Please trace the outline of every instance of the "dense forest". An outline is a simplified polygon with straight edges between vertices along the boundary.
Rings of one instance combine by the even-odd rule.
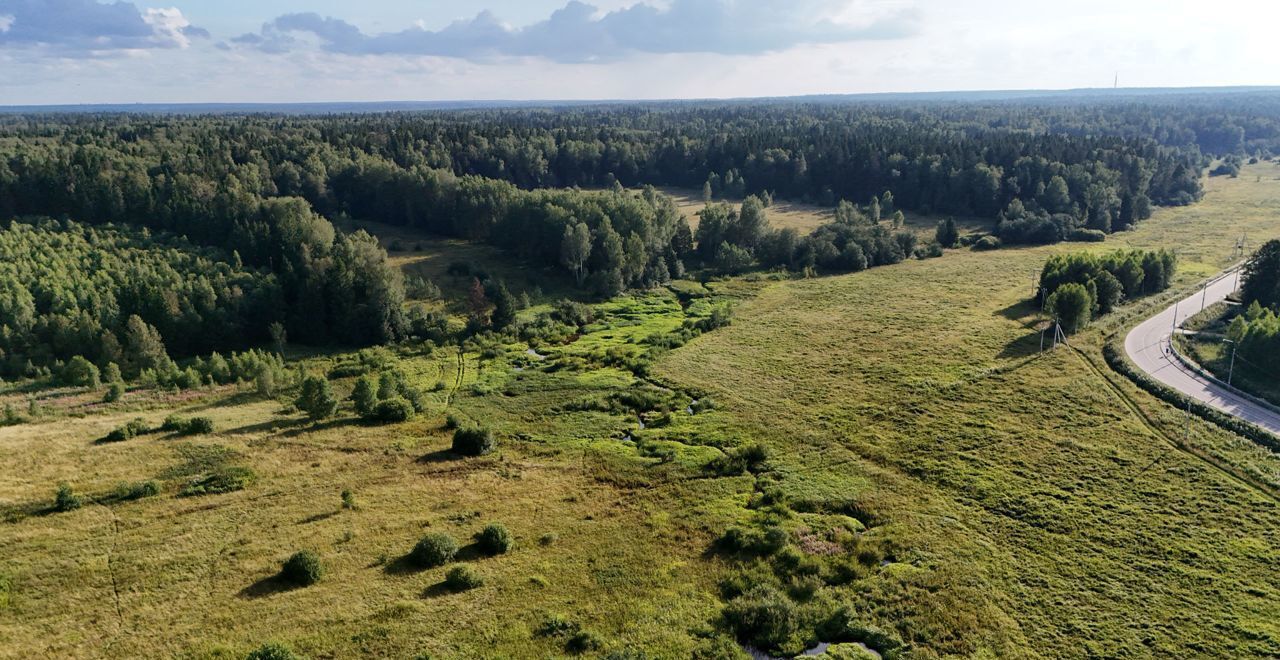
[[[407,334],[403,283],[372,236],[335,230],[332,219],[370,220],[496,245],[533,262],[557,266],[602,296],[661,283],[694,267],[729,273],[757,266],[846,271],[941,253],[882,220],[902,211],[988,218],[994,235],[1008,244],[1098,239],[1145,219],[1154,206],[1192,203],[1202,195],[1200,179],[1211,154],[1266,158],[1280,149],[1280,104],[1274,94],[1180,103],[1160,99],[1106,104],[1049,102],[660,104],[339,116],[13,115],[0,118],[0,218],[53,217],[93,226],[113,223],[180,237],[192,245],[218,248],[231,272],[257,284],[225,291],[174,287],[171,302],[139,312],[180,355],[263,340],[271,323],[280,323],[292,341],[364,345],[397,339]],[[29,323],[21,279],[3,284],[9,298],[0,315],[8,353],[62,360],[50,321]],[[764,211],[774,196],[836,206],[836,221],[807,236],[769,228]],[[75,332],[118,334],[130,301],[118,313],[84,300],[65,308],[36,303],[36,317],[78,318]],[[696,235],[669,199],[647,186],[672,185],[702,189],[707,198],[746,199],[738,206],[712,204],[703,212]],[[114,241],[70,223],[20,231],[4,240],[16,250],[35,250],[49,241]],[[190,340],[189,327],[211,326],[214,312],[234,319],[234,332],[213,331]]]

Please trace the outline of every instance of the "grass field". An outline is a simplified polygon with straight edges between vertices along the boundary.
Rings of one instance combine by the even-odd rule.
[[[345,405],[337,419],[313,424],[281,402],[230,387],[183,396],[134,391],[118,404],[93,404],[93,394],[43,393],[34,422],[0,428],[0,585],[0,657],[240,657],[266,640],[279,640],[312,657],[556,657],[585,644],[588,656],[641,647],[652,657],[730,657],[740,653],[719,624],[728,582],[778,578],[782,566],[708,551],[728,527],[766,523],[786,529],[796,563],[821,562],[821,582],[788,577],[803,621],[795,649],[812,640],[812,613],[841,608],[905,641],[914,657],[1238,657],[1280,655],[1280,461],[1254,445],[1160,403],[1106,368],[1099,350],[1105,338],[1163,301],[1137,302],[1072,341],[1076,348],[1039,356],[1034,312],[1026,301],[1044,258],[1058,251],[1123,247],[1178,247],[1185,287],[1223,267],[1240,232],[1256,240],[1280,235],[1280,168],[1263,164],[1233,180],[1213,179],[1203,205],[1161,211],[1136,231],[1105,244],[967,252],[827,279],[691,283],[596,306],[598,319],[567,342],[399,347],[391,362],[428,395],[428,411],[403,425],[363,426]],[[446,531],[465,545],[460,559],[484,575],[485,586],[457,594],[441,586],[446,568],[412,570],[402,557],[428,531]],[[213,417],[216,433],[186,438],[153,435],[115,444],[94,444],[105,432],[139,415],[155,423],[174,410]],[[494,455],[463,459],[448,454],[447,415],[488,424],[501,440]],[[179,498],[182,486],[217,463],[249,467],[258,478],[243,491]],[[519,283],[519,267],[446,242],[394,255],[407,267],[433,272],[454,259],[490,260]],[[665,353],[653,346],[726,299],[735,303],[733,323]],[[304,547],[318,551],[328,571],[318,585],[290,590],[273,577],[288,556]],[[710,472],[706,465],[756,441],[772,450],[760,475]],[[517,539],[513,553],[479,557],[469,538],[491,520],[507,524]],[[160,496],[114,501],[116,485],[153,479],[162,485]],[[61,481],[92,501],[64,514],[49,509]],[[313,355],[302,368],[323,373],[347,355]],[[841,580],[828,579],[851,547],[860,557]],[[624,367],[645,354],[655,358],[648,380]],[[354,490],[358,508],[341,507],[341,490]],[[340,397],[353,388],[348,377],[334,382]],[[777,488],[791,506],[765,502]],[[24,391],[4,395],[23,411]]]
[[[1099,352],[1104,333],[1122,328],[1124,313],[1075,340],[1077,348],[1039,356],[1033,311],[1026,302],[1044,257],[1078,245],[966,253],[843,277],[779,283],[740,306],[734,326],[701,338],[659,364],[662,378],[708,389],[747,434],[775,447],[783,486],[793,497],[858,496],[884,521],[908,568],[876,577],[851,594],[866,618],[940,654],[1049,657],[1188,656],[1243,657],[1280,653],[1280,579],[1272,568],[1280,553],[1280,462],[1272,455],[1199,420],[1190,420],[1188,443],[1181,445],[1184,417],[1106,370]],[[1182,286],[1227,266],[1235,237],[1247,231],[1252,241],[1280,235],[1280,189],[1274,165],[1250,169],[1237,180],[1212,180],[1203,205],[1163,211],[1115,244],[1179,249]]]
[[[834,209],[806,203],[784,200],[776,200],[766,211],[770,225],[777,229],[791,228],[806,236],[819,226],[834,221]],[[674,199],[681,214],[687,218],[691,227],[696,231],[699,220],[698,214],[706,205],[701,192],[690,189],[671,187],[663,187],[658,190]],[[906,213],[904,228],[914,231],[926,240],[932,240],[940,217]],[[974,231],[989,231],[992,225],[991,221],[972,218],[957,218],[957,225],[962,233]],[[736,206],[741,204],[741,200],[716,198],[713,202],[725,202]]]

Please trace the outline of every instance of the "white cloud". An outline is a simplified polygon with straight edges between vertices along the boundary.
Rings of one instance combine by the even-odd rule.
[[[192,25],[177,8],[139,10],[133,3],[121,1],[105,4],[92,0],[0,0],[0,49],[21,49],[54,57],[86,57],[155,49],[182,49],[190,46],[192,37],[207,37],[209,33]]]
[[[908,38],[918,30],[919,14],[910,8],[858,16],[848,21],[850,0],[792,0],[784,5],[772,0],[673,0],[661,6],[643,2],[606,12],[577,0],[572,0],[542,20],[521,28],[509,26],[487,10],[469,19],[454,22],[438,30],[430,30],[420,21],[400,31],[369,34],[345,20],[308,13],[285,14],[266,24],[260,32],[242,35],[231,42],[275,54],[304,47],[297,35],[315,36],[322,50],[349,55],[415,55],[487,60],[497,57],[539,57],[558,62],[609,62],[640,54],[693,53],[754,54],[783,51],[800,45]]]

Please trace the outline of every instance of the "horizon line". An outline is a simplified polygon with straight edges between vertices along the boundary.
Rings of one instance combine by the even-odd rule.
[[[595,105],[759,102],[799,100],[842,99],[880,99],[913,97],[999,96],[1006,100],[1022,96],[1044,96],[1078,94],[1092,94],[1114,96],[1189,93],[1236,93],[1280,91],[1280,85],[1235,85],[1231,86],[1082,87],[1076,88],[986,89],[889,92],[837,92],[776,96],[601,98],[566,99],[544,98],[517,99],[513,98],[416,100],[409,99],[389,100],[269,101],[166,101],[0,104],[0,113],[37,109],[104,109],[205,107],[209,108],[262,107],[402,106],[494,105],[552,106]]]

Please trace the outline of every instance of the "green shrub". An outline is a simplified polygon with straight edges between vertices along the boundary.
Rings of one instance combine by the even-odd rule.
[[[337,410],[338,402],[333,393],[329,381],[323,376],[309,376],[304,380],[299,397],[295,401],[296,407],[307,414],[310,419],[319,420],[331,417]]]
[[[55,510],[62,512],[68,512],[82,507],[82,499],[74,493],[70,485],[66,483],[61,483],[58,488],[55,497]]]
[[[593,632],[586,630],[581,630],[569,637],[565,644],[565,648],[569,653],[580,654],[598,650],[602,645],[601,641]]]
[[[484,578],[476,571],[470,567],[465,565],[460,565],[452,568],[448,571],[445,581],[446,586],[452,590],[457,591],[464,591],[474,589],[484,585]]]
[[[759,585],[729,602],[724,609],[723,616],[726,624],[739,639],[764,650],[775,650],[786,644],[796,632],[799,624],[799,616],[793,602],[770,586]]]
[[[123,396],[126,390],[124,383],[118,380],[109,382],[103,398],[103,403],[112,403],[120,400]]]
[[[117,499],[124,501],[135,500],[158,495],[161,491],[161,487],[159,482],[152,480],[130,484],[125,482],[117,486],[115,495]]]
[[[1083,242],[1102,242],[1106,240],[1106,234],[1102,230],[1082,228],[1077,228],[1066,233],[1065,241]]]
[[[1002,244],[999,238],[995,236],[987,235],[976,240],[973,244],[972,249],[978,251],[986,251],[999,249]]]
[[[182,435],[195,435],[212,433],[214,429],[214,424],[211,418],[205,417],[183,418],[176,415],[169,415],[164,421],[160,429],[161,431],[174,433]]]
[[[453,560],[459,548],[457,541],[450,535],[443,533],[431,533],[419,540],[410,553],[409,558],[412,563],[423,568],[429,568],[446,564]]]
[[[310,550],[303,550],[296,553],[284,562],[280,575],[285,580],[298,586],[309,586],[319,581],[323,577],[324,569],[319,557],[316,553]]]
[[[97,367],[84,357],[78,355],[71,358],[63,368],[60,374],[60,378],[65,385],[78,386],[95,388],[99,386],[99,371]]]
[[[246,656],[246,660],[301,660],[299,656],[292,651],[288,646],[279,643],[269,642],[257,648]]]
[[[349,489],[344,489],[341,493],[341,504],[343,509],[350,510],[354,510],[359,509],[354,492]]]
[[[187,423],[185,433],[189,435],[204,434],[209,434],[214,432],[215,426],[211,418],[201,416],[191,418]]]
[[[223,466],[210,473],[187,484],[180,492],[180,496],[194,496],[226,493],[244,489],[256,479],[256,475],[251,469],[238,466]]]
[[[453,435],[452,452],[467,456],[481,456],[492,452],[496,446],[496,441],[492,432],[486,428],[475,427],[471,428],[458,428]]]
[[[504,525],[495,522],[488,525],[475,537],[482,551],[490,555],[494,555],[506,553],[512,548],[514,541],[510,533]]]
[[[403,422],[412,419],[415,414],[415,410],[411,402],[399,396],[394,396],[376,403],[370,416],[374,420],[388,423]]]
[[[555,637],[569,635],[577,633],[580,629],[580,625],[561,616],[556,614],[548,614],[535,631],[535,635],[542,637]]]
[[[768,457],[768,449],[758,442],[729,450],[723,455],[712,460],[706,465],[707,471],[720,476],[735,476],[747,473],[755,473],[760,471]]]
[[[151,432],[151,429],[143,419],[135,419],[122,426],[113,430],[100,440],[103,442],[117,442],[129,440],[140,435],[144,435]]]
[[[554,533],[546,533],[539,537],[539,544],[543,546],[549,546],[553,544],[558,540],[558,536]]]

